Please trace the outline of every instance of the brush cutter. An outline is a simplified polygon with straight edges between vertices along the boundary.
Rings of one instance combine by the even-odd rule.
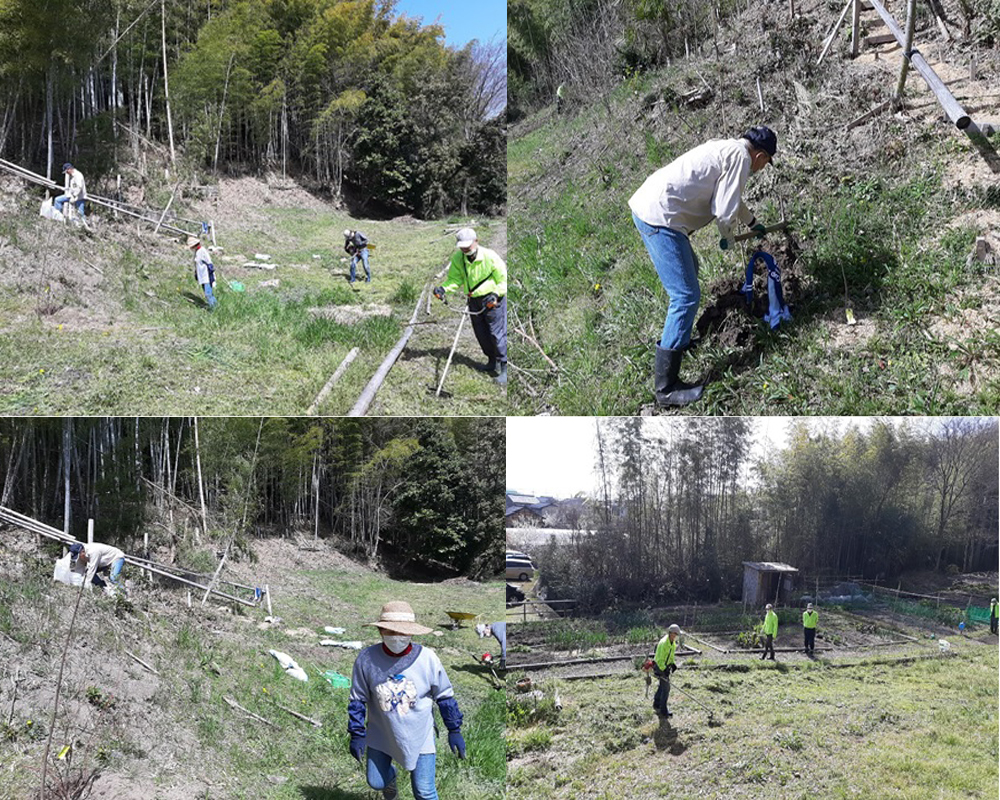
[[[457,347],[464,323],[466,318],[480,315],[488,309],[484,308],[477,312],[472,312],[465,309],[455,312],[461,314],[460,322],[449,355],[434,396],[439,397],[455,351]],[[453,311],[449,306],[445,297],[440,297],[446,307]]]
[[[672,689],[680,692],[700,706],[708,713],[709,722],[714,722],[714,712],[708,707],[694,697],[688,692],[676,686],[671,686]]]

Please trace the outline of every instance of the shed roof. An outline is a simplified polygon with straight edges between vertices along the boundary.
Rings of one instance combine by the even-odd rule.
[[[533,496],[523,495],[508,493],[507,496],[508,500],[513,504],[525,506],[537,505],[540,502],[538,497]]]
[[[786,564],[777,562],[742,562],[744,566],[762,572],[798,572],[798,569]]]

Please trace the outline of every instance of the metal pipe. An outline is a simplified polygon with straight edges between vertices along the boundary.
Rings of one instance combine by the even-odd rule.
[[[904,51],[904,55],[925,81],[938,100],[950,120],[961,130],[968,128],[971,123],[971,119],[952,94],[919,52],[915,49],[908,53]],[[879,0],[870,0],[873,7],[882,18],[888,28],[902,48],[906,47],[905,35],[889,12]]]

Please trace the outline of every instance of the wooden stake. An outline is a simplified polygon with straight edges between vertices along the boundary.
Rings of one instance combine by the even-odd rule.
[[[264,588],[265,592],[266,602],[269,616],[273,616],[269,587],[266,583]]]
[[[861,0],[854,0],[853,4],[852,27],[852,58],[856,58],[859,54],[860,24],[860,20]]]
[[[227,696],[223,696],[224,701],[233,708],[238,710],[250,717],[264,724],[277,729],[278,726],[266,719],[245,708]]]
[[[843,22],[849,9],[856,0],[848,0],[840,16],[828,35],[825,41],[825,45],[817,61],[817,66],[821,63],[835,40],[837,31]]]
[[[307,411],[307,415],[311,416],[316,414],[320,405],[329,394],[335,384],[343,374],[356,357],[359,352],[359,347],[353,347],[321,390],[311,406]]]
[[[272,701],[278,708],[288,713],[301,720],[309,723],[318,728],[322,727],[322,723],[314,719],[299,713],[289,708],[274,701]]]
[[[897,103],[901,103],[906,79],[909,66],[915,27],[915,0],[909,0],[908,4],[906,38],[903,47],[903,59],[895,96]]]
[[[146,662],[139,658],[128,650],[123,651],[130,657],[153,674],[160,675],[160,673]]]

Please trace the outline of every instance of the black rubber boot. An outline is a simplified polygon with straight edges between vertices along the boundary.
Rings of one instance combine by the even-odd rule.
[[[498,362],[498,376],[494,379],[496,383],[503,386],[507,386],[507,362]]]
[[[497,369],[497,361],[495,357],[490,357],[488,361],[484,364],[476,364],[475,368],[480,371],[487,373],[495,373]]]
[[[676,350],[664,349],[657,346],[656,351],[654,382],[654,391],[657,404],[661,406],[684,406],[701,398],[703,390],[703,385],[689,384],[679,380],[678,375],[683,354],[683,350]]]

